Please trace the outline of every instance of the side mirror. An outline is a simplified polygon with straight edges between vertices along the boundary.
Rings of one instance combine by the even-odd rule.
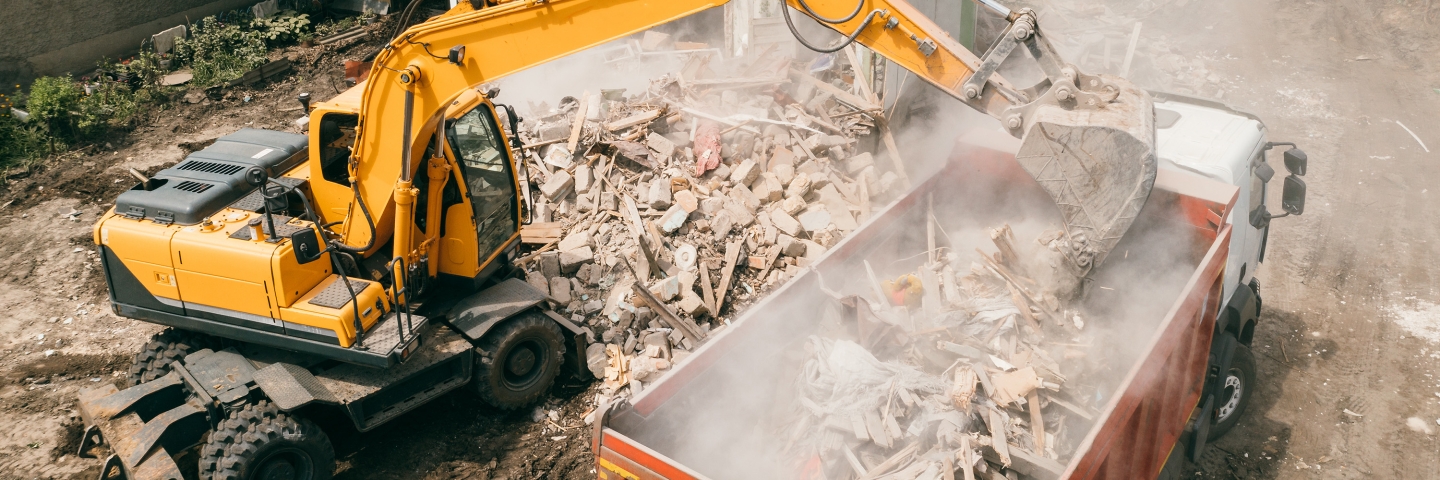
[[[1306,190],[1306,184],[1294,174],[1285,178],[1283,187],[1281,207],[1288,215],[1299,215],[1303,214],[1305,202]],[[1289,159],[1287,151],[1287,164]]]
[[[1305,176],[1308,165],[1308,157],[1305,152],[1297,148],[1292,148],[1284,152],[1283,157],[1285,166],[1291,174],[1299,176]],[[1303,195],[1303,181],[1301,184],[1302,197]],[[1287,189],[1288,187],[1288,178],[1287,180]]]
[[[291,235],[290,238],[297,262],[303,265],[314,261],[320,258],[324,251],[319,240],[317,231],[313,228],[305,228]]]

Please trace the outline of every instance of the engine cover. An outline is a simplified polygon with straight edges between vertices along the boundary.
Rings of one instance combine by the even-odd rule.
[[[244,172],[252,166],[261,166],[272,179],[301,163],[305,158],[307,139],[305,135],[258,129],[244,129],[219,138],[211,145],[186,157],[182,162],[158,172],[148,183],[138,184],[116,198],[116,213],[135,219],[148,219],[157,223],[190,225],[196,224],[256,189],[244,181]]]

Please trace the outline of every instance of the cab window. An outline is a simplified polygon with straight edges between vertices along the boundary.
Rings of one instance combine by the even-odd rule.
[[[511,170],[511,165],[491,109],[482,104],[449,124],[448,139],[453,151],[463,168],[461,174],[468,190],[475,216],[480,258],[485,259],[512,236],[518,227],[518,210],[516,206],[515,184]]]

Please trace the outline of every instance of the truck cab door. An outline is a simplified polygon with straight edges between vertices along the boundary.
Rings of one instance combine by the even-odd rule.
[[[506,149],[492,110],[488,104],[482,104],[450,123],[447,133],[452,150],[462,167],[459,173],[466,186],[474,215],[479,263],[482,269],[518,234],[519,220],[516,191],[516,181]]]

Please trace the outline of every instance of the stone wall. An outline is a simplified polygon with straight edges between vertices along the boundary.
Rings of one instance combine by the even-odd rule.
[[[78,75],[87,72],[103,57],[117,58],[138,52],[141,42],[154,33],[224,11],[247,7],[259,0],[16,0],[5,2],[4,18],[0,22],[0,85],[24,83],[38,76],[71,73]]]

